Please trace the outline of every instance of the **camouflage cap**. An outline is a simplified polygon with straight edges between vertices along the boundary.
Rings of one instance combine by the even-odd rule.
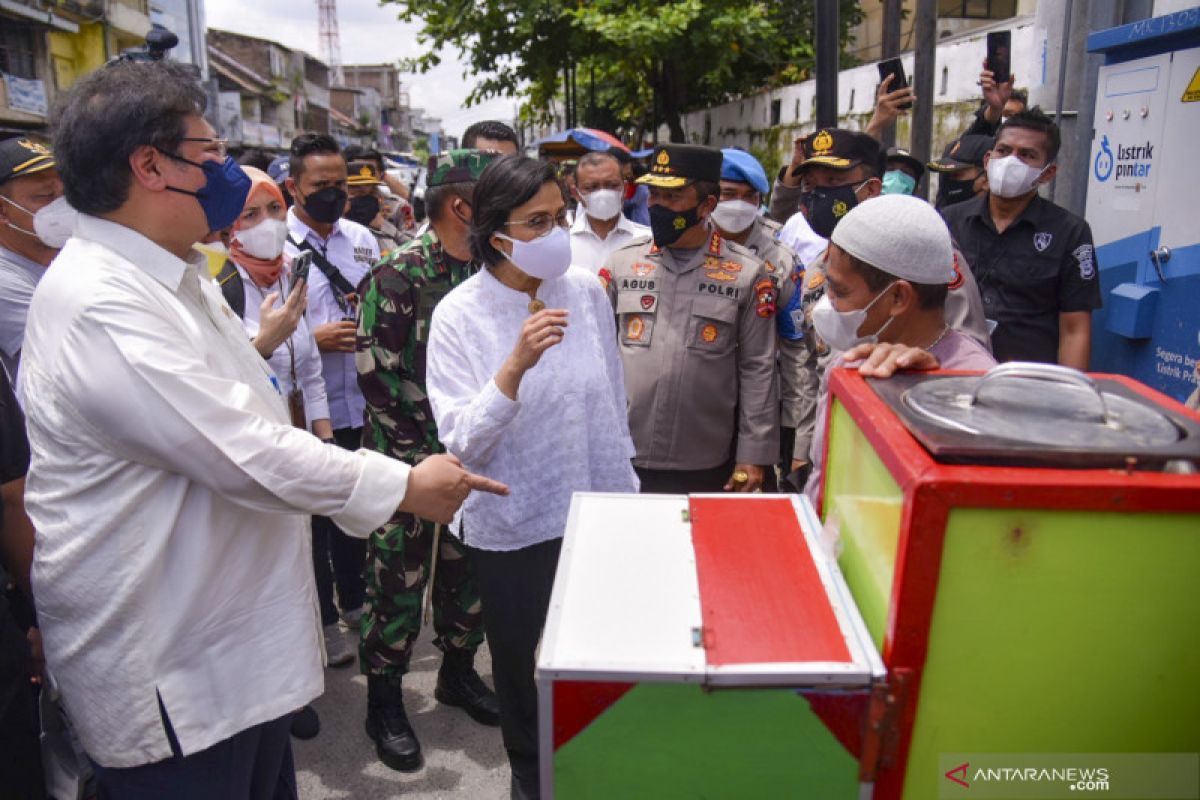
[[[474,149],[454,149],[429,157],[428,163],[427,186],[431,188],[447,184],[477,181],[484,169],[501,154]]]

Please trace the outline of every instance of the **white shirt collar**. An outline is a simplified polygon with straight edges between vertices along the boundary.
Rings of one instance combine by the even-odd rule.
[[[299,218],[292,207],[288,209],[287,216],[287,223],[290,236],[299,242],[303,242],[311,236],[317,241],[323,244],[327,243],[341,233],[343,233],[342,228],[343,219],[339,218],[334,224],[328,239],[322,236]]]
[[[115,222],[81,213],[75,231],[76,236],[102,245],[145,272],[173,292],[177,292],[189,262],[184,261],[133,229]]]
[[[592,228],[585,210],[581,203],[576,212],[575,219],[571,229],[571,234],[590,234],[595,237],[599,238]],[[633,223],[621,212],[618,217],[617,223],[613,230],[608,233],[610,237],[619,230],[632,235],[637,233]]]

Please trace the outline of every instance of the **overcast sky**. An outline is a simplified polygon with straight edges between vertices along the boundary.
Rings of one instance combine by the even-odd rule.
[[[302,50],[321,58],[318,35],[318,13],[316,0],[259,0],[249,3],[244,0],[205,0],[207,26],[276,41],[290,48]],[[338,13],[342,60],[343,64],[395,62],[399,59],[419,55],[420,49],[416,39],[418,25],[398,22],[394,6],[379,7],[374,0],[338,0]],[[411,104],[442,120],[447,135],[459,136],[469,124],[484,119],[512,120],[516,103],[513,98],[495,99],[471,108],[464,107],[465,98],[475,82],[470,78],[465,79],[455,51],[443,53],[443,64],[428,73],[401,76],[408,86]]]

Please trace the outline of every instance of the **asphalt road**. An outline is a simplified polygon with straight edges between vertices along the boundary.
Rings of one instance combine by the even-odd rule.
[[[311,741],[293,740],[300,800],[344,799],[385,800],[392,798],[460,798],[472,800],[502,800],[509,797],[509,769],[499,729],[480,726],[459,709],[438,704],[432,695],[442,654],[431,645],[432,631],[426,628],[415,649],[411,669],[404,682],[406,710],[422,746],[426,765],[415,773],[394,772],[377,760],[373,744],[364,731],[367,690],[365,677],[358,673],[357,664],[325,670],[326,692],[314,705],[321,719],[321,733]],[[475,662],[486,682],[491,686],[490,657],[484,645]]]

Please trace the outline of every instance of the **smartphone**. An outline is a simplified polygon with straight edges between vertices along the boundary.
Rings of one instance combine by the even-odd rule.
[[[307,280],[313,256],[311,251],[304,250],[300,252],[293,258],[291,267],[293,283]]]
[[[888,88],[889,93],[908,87],[903,64],[900,58],[893,58],[881,62],[877,65],[881,83],[889,76],[894,76],[892,81]],[[909,109],[913,106],[910,101],[897,106],[902,109]]]
[[[1011,31],[1000,31],[987,34],[987,67],[993,74],[994,79],[997,84],[1007,83],[1011,78]]]

